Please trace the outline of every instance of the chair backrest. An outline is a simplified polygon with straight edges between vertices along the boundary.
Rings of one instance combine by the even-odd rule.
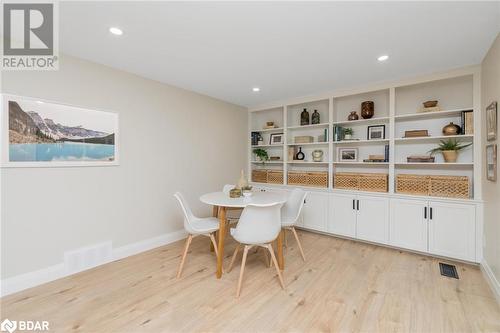
[[[285,224],[292,224],[296,223],[299,217],[304,204],[305,199],[307,195],[306,191],[297,188],[291,191],[287,198],[286,202],[282,208],[282,219]]]
[[[280,211],[282,203],[275,203],[277,204],[263,205],[258,205],[252,204],[245,207],[241,215],[238,223],[232,235],[238,242],[245,244],[262,244],[272,242],[277,238],[281,228],[281,222]]]
[[[183,196],[180,192],[175,192],[174,196],[178,201],[182,209],[184,217],[184,227],[188,233],[192,233],[193,231],[192,226],[191,228],[190,222],[196,218],[192,212],[187,202]]]
[[[223,189],[223,193],[227,195],[229,195],[230,191],[231,190],[236,187],[234,186],[236,185],[229,184],[225,184],[227,185],[224,185]]]

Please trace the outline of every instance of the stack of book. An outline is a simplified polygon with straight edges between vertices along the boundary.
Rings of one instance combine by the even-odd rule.
[[[462,134],[474,134],[473,123],[473,113],[472,109],[467,111],[462,111],[461,114],[462,130]]]
[[[334,124],[333,131],[333,141],[342,141],[343,137],[343,127],[335,125]]]
[[[369,157],[370,158],[362,160],[365,162],[386,162],[386,160],[385,155],[369,155]]]
[[[435,162],[435,157],[426,155],[413,155],[407,157],[407,162],[410,163],[431,163]]]

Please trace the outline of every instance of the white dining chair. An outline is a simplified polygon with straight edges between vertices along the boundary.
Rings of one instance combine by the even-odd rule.
[[[236,297],[240,296],[243,277],[248,252],[252,247],[257,246],[265,248],[269,251],[276,270],[281,287],[285,289],[284,283],[271,243],[276,240],[281,230],[281,221],[280,214],[281,204],[276,204],[262,205],[252,204],[245,207],[241,215],[238,223],[236,227],[231,229],[231,234],[235,240],[239,243],[236,248],[231,260],[228,270],[230,272],[235,261],[236,257],[241,245],[244,245],[243,255],[237,289]]]
[[[181,276],[188,250],[192,240],[196,236],[201,235],[209,237],[214,247],[216,256],[218,256],[218,249],[213,232],[219,231],[219,222],[216,217],[199,218],[194,215],[183,196],[180,192],[176,192],[174,196],[179,202],[183,212],[184,218],[184,228],[188,235],[186,241],[184,250],[178,270],[177,274],[177,278],[180,278]]]
[[[294,225],[298,222],[307,194],[307,192],[301,189],[294,189],[289,194],[286,201],[281,210],[281,221],[283,229],[292,231],[298,245],[299,250],[304,261],[306,260],[304,252],[296,230]]]

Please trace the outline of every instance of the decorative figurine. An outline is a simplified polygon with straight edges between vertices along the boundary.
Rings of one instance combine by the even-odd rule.
[[[309,125],[310,124],[309,113],[308,113],[306,108],[304,108],[301,114],[300,123],[301,126],[305,125]]]
[[[299,151],[298,152],[295,156],[295,159],[298,160],[304,160],[305,156],[305,155],[302,151],[301,149],[303,148],[299,147]]]
[[[316,110],[315,109],[311,117],[312,119],[311,123],[314,124],[320,124],[320,115],[318,111]]]
[[[321,150],[314,150],[312,153],[313,161],[316,162],[322,162],[323,160],[323,151]]]

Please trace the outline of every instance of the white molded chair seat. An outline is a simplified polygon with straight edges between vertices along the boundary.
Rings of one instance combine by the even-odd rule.
[[[291,230],[297,242],[299,250],[304,261],[306,260],[302,245],[299,239],[298,235],[294,226],[298,222],[307,194],[308,193],[301,189],[293,189],[288,196],[286,203],[283,206],[281,210],[281,219],[282,227],[286,230]]]
[[[244,249],[240,273],[237,290],[237,298],[240,294],[245,265],[248,252],[253,246],[259,246],[265,248],[269,251],[272,260],[276,269],[281,286],[284,290],[285,287],[281,273],[271,244],[278,236],[281,230],[281,222],[280,213],[281,203],[266,205],[248,205],[243,211],[236,227],[231,229],[231,234],[239,243],[244,244]],[[231,270],[240,247],[240,244],[238,244],[233,255],[228,271]]]
[[[177,192],[174,195],[180,204],[184,215],[184,227],[188,235],[178,271],[177,278],[180,278],[188,251],[189,247],[194,236],[201,235],[209,237],[214,247],[216,256],[218,256],[218,248],[213,233],[219,230],[219,221],[214,217],[201,218],[194,215],[181,193]]]

